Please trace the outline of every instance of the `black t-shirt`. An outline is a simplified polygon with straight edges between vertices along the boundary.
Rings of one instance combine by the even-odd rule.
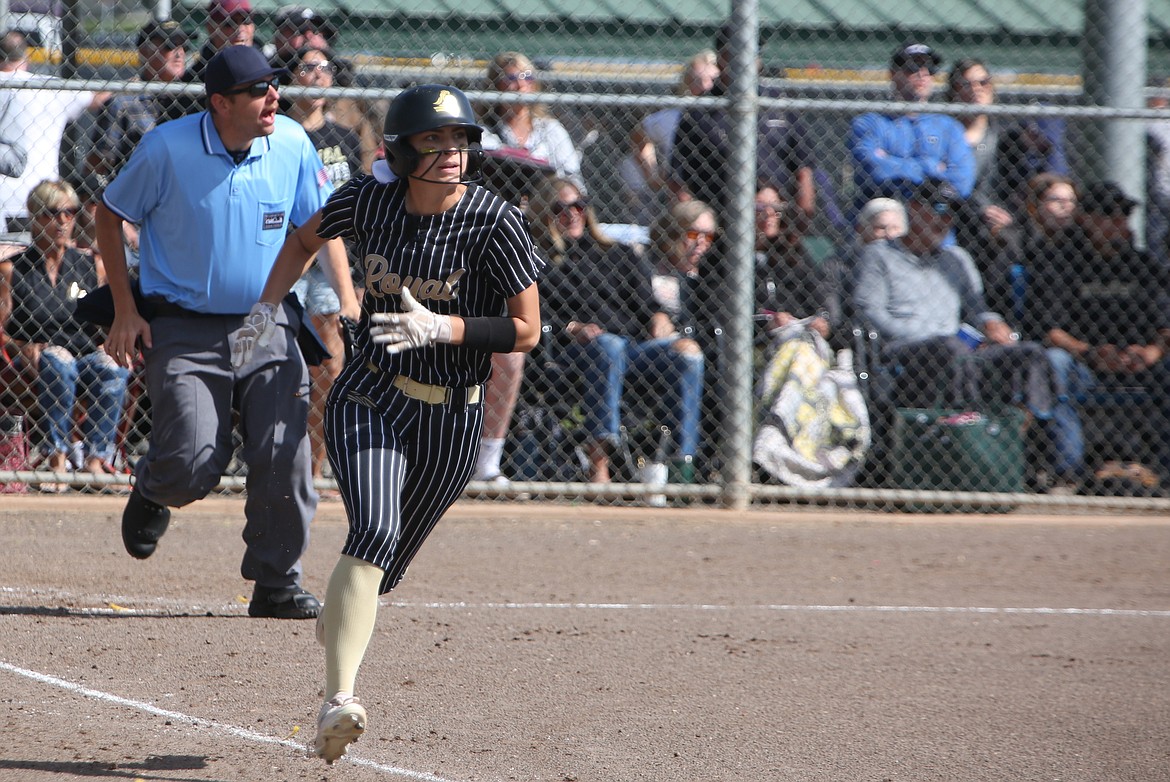
[[[313,146],[318,152],[331,183],[337,188],[361,171],[361,161],[360,140],[355,132],[327,120],[319,129],[306,131]]]
[[[1115,248],[1115,252],[1105,255],[1096,253],[1086,240],[1083,252],[1072,256],[1072,262],[1063,275],[1056,269],[1054,312],[1050,327],[1060,328],[1093,346],[1107,345],[1147,345],[1156,341],[1158,329],[1170,327],[1170,319],[1164,310],[1166,285],[1166,274],[1149,255],[1130,246]]]
[[[619,244],[607,249],[586,235],[581,241],[569,243],[561,261],[551,265],[540,286],[544,320],[561,343],[567,340],[563,330],[569,322],[596,323],[608,332],[641,341],[647,339],[649,323],[655,310],[648,267],[631,248]]]
[[[730,186],[731,119],[723,109],[695,108],[683,111],[677,130],[670,164],[673,174],[684,184],[694,197],[707,203],[723,215]],[[814,157],[805,127],[796,114],[772,110],[761,110],[758,117],[757,180],[768,183],[790,198],[796,195],[796,173],[799,169],[814,166]],[[711,94],[720,95],[718,86]]]
[[[98,287],[97,273],[93,258],[72,248],[66,250],[55,284],[51,284],[39,253],[35,248],[31,247],[13,259],[12,314],[5,328],[8,334],[16,340],[54,345],[66,348],[76,356],[88,354],[97,348],[92,328],[83,324],[74,317],[75,301]]]

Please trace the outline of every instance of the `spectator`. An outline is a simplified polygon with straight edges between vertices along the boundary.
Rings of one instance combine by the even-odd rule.
[[[622,159],[619,169],[630,219],[636,224],[649,226],[666,205],[668,193],[665,185],[669,175],[669,166],[673,152],[676,132],[683,113],[681,108],[668,108],[656,111],[646,116],[635,126],[630,135],[631,152]],[[710,92],[719,76],[716,52],[708,49],[695,54],[683,68],[680,80],[674,91],[679,96],[700,96]]]
[[[709,273],[709,255],[717,239],[719,227],[715,210],[706,203],[692,199],[674,205],[659,217],[651,227],[650,237],[651,285],[654,310],[649,331],[651,339],[687,339],[676,351],[696,363],[701,356],[705,367],[713,365],[722,348],[719,327],[702,301],[702,277]],[[714,435],[721,423],[721,408],[717,403],[718,388],[710,382],[704,384],[701,409],[709,414],[694,436],[696,452],[693,459],[689,452],[691,443],[684,440],[686,448],[672,471],[679,482],[690,483],[696,474],[696,464],[704,455],[699,453],[699,440],[706,439],[708,446],[713,447],[714,437],[703,437],[704,430]],[[685,424],[680,438],[691,438]],[[693,353],[692,342],[699,350]]]
[[[999,196],[1000,190],[998,183],[1001,126],[998,120],[986,114],[966,114],[958,118],[964,129],[964,137],[972,151],[975,163],[975,175],[974,188],[969,199],[957,216],[959,245],[969,248],[973,247],[976,241],[994,241],[1002,230],[1013,223],[1013,216]],[[946,97],[948,102],[987,106],[995,102],[995,87],[991,76],[983,61],[973,58],[958,60],[948,75]]]
[[[571,137],[563,125],[541,103],[497,103],[489,108],[484,117],[485,130],[483,144],[486,149],[505,147],[521,149],[551,164],[556,175],[571,180],[584,192],[586,188],[582,175],[580,157]],[[521,52],[508,51],[496,55],[489,64],[487,72],[488,89],[527,95],[538,93],[541,89],[536,68],[530,59]]]
[[[899,200],[881,197],[866,202],[857,215],[855,238],[839,251],[835,265],[839,277],[838,286],[843,320],[852,323],[856,317],[853,308],[853,289],[859,258],[866,245],[876,242],[897,240],[906,234],[908,218],[905,206]]]
[[[542,286],[548,326],[557,348],[581,374],[582,403],[589,440],[586,448],[590,482],[605,483],[610,481],[610,453],[619,440],[623,397],[635,396],[657,413],[660,407],[665,414],[664,423],[674,433],[678,476],[690,482],[697,447],[703,377],[703,354],[694,339],[681,336],[654,306],[650,270],[632,247],[616,243],[603,234],[592,209],[576,184],[559,177],[545,183],[528,204],[536,237],[552,266]],[[672,271],[664,266],[663,277]]]
[[[345,351],[341,316],[357,321],[360,317],[360,309],[349,273],[342,279],[328,278],[340,267],[348,271],[350,267],[343,242],[339,239],[326,243],[324,252],[339,253],[339,259],[332,263],[315,263],[293,288],[331,356],[310,369],[310,411],[308,424],[311,443],[313,478],[322,478],[326,454],[323,428],[325,402],[330,389],[343,368]],[[360,172],[360,142],[356,134],[327,119],[325,113],[326,98],[301,96],[290,104],[287,114],[303,126],[322,161],[330,182],[337,188]],[[310,47],[301,50],[291,62],[293,69],[293,84],[309,87],[332,87],[334,67],[327,50]]]
[[[1007,314],[1018,326],[1023,339],[1046,342],[1051,321],[1060,305],[1058,294],[1061,284],[1058,279],[1072,266],[1089,242],[1076,218],[1079,201],[1078,191],[1071,179],[1064,175],[1045,173],[1033,177],[1024,190],[1024,199],[1020,223],[1005,233],[1008,240],[984,274],[988,300],[993,310]]]
[[[23,139],[28,162],[18,177],[0,177],[0,219],[11,233],[28,229],[26,202],[31,189],[41,181],[59,179],[59,158],[61,142],[66,125],[87,110],[97,111],[111,94],[80,91],[28,88],[32,85],[44,85],[54,78],[30,73],[28,69],[28,45],[22,33],[11,31],[0,37],[0,96],[9,102],[7,111],[0,122],[0,138]],[[14,84],[20,84],[24,89],[11,89]]]
[[[161,122],[188,112],[194,100],[183,96],[135,94],[114,95],[97,115],[97,130],[88,168],[104,184],[114,177],[145,133]],[[144,82],[176,83],[183,81],[186,71],[185,58],[189,37],[180,25],[173,21],[151,21],[140,30],[137,37],[139,64],[138,79]],[[185,105],[177,108],[172,105],[177,102]]]
[[[27,206],[31,221],[32,244],[24,253],[0,263],[0,273],[8,284],[1,287],[7,300],[0,304],[0,313],[9,313],[3,328],[19,346],[23,364],[35,372],[38,403],[45,420],[47,467],[55,472],[65,472],[72,444],[74,406],[79,397],[88,403],[82,427],[84,470],[98,474],[113,473],[116,429],[121,418],[129,371],[117,365],[99,346],[92,331],[73,318],[75,301],[106,282],[104,272],[92,257],[72,247],[74,223],[81,203],[72,187],[63,181],[49,180],[38,183],[28,195]],[[50,490],[64,489],[63,485],[47,484]]]
[[[763,185],[757,191],[755,199],[756,221],[756,275],[755,300],[758,314],[764,317],[764,331],[769,332],[782,328],[797,320],[812,318],[807,325],[827,341],[836,326],[840,325],[841,313],[836,284],[839,277],[832,265],[828,268],[819,267],[809,256],[803,245],[804,216],[771,185]]]
[[[1164,266],[1170,268],[1170,119],[1151,120],[1146,127],[1147,161],[1146,245],[1151,255]],[[1170,98],[1166,93],[1170,81],[1160,79],[1153,87],[1161,91],[1147,98],[1147,108],[1164,110],[1170,107]]]
[[[1099,383],[1146,387],[1155,395],[1159,418],[1150,425],[1158,437],[1156,452],[1163,479],[1170,478],[1170,414],[1168,410],[1166,346],[1170,337],[1170,318],[1165,309],[1166,273],[1148,254],[1135,248],[1128,218],[1138,203],[1113,182],[1096,182],[1086,189],[1079,218],[1089,249],[1065,259],[1053,280],[1058,304],[1049,310],[1048,341],[1054,349],[1049,353],[1060,385],[1074,400]],[[1057,452],[1065,469],[1073,469],[1084,461],[1085,447],[1080,421],[1074,414],[1056,419],[1053,432]],[[1105,465],[1105,472],[1116,466]]]
[[[1065,278],[1070,268],[1077,267],[1089,241],[1075,218],[1079,200],[1076,188],[1069,177],[1046,172],[1033,177],[1026,187],[1020,223],[1006,232],[1010,239],[985,276],[988,300],[992,309],[1007,314],[1017,323],[1023,340],[1048,343],[1048,331],[1059,316],[1058,310],[1063,304]],[[1084,447],[1080,435],[1081,425],[1076,403],[1083,390],[1076,376],[1068,377],[1062,371],[1053,379],[1056,398],[1052,419],[1046,425],[1050,445],[1046,443],[1048,480],[1039,487],[1054,493],[1068,493],[1076,490],[1084,479]],[[1057,367],[1063,363],[1058,348],[1049,348],[1050,361]]]
[[[363,99],[348,97],[338,97],[329,102],[326,112],[328,117],[339,125],[354,131],[358,135],[361,142],[361,170],[366,173],[371,173],[373,164],[383,157],[382,138],[380,128],[386,109],[385,102],[371,102]],[[335,66],[334,81],[336,87],[355,87],[353,68],[350,62],[342,58],[334,57],[333,62]]]
[[[726,109],[692,108],[682,113],[678,125],[670,165],[673,188],[680,199],[694,198],[710,205],[725,220],[728,195],[726,188],[731,179],[729,170],[731,151],[728,144],[731,118]],[[758,116],[757,161],[756,179],[776,186],[783,197],[811,219],[816,207],[812,151],[804,124],[796,114],[761,109]],[[713,96],[726,96],[732,74],[727,68],[731,57],[732,26],[725,24],[718,32],[715,43],[717,55],[718,79],[710,91]],[[778,97],[765,90],[760,90],[763,97]]]
[[[299,59],[298,54],[302,49],[309,48],[326,51],[332,48],[335,31],[323,16],[312,9],[304,6],[290,5],[278,9],[275,20],[275,30],[272,41],[274,53],[270,60],[273,67],[292,69]]]
[[[186,80],[192,82],[203,82],[206,65],[218,52],[229,46],[258,46],[255,37],[256,27],[250,0],[210,0],[207,9],[207,18],[205,28],[207,39],[188,69]]]
[[[18,92],[6,89],[0,96],[0,177],[19,177],[27,166],[28,153],[25,139],[19,135],[20,129],[15,121],[15,115],[10,116],[10,112],[20,112],[22,108],[18,101]]]
[[[320,602],[301,586],[301,564],[318,498],[312,486],[309,443],[305,424],[309,409],[307,368],[295,340],[301,324],[290,303],[271,311],[275,333],[248,364],[235,366],[230,336],[255,324],[248,310],[256,301],[290,224],[303,224],[334,191],[303,128],[277,113],[279,79],[290,74],[271,68],[261,53],[250,46],[229,46],[215,55],[205,68],[208,111],[165,123],[148,132],[117,178],[106,187],[98,214],[98,236],[116,309],[105,348],[124,367],[143,345],[146,381],[155,420],[167,425],[153,428],[148,453],[136,466],[136,482],[122,517],[122,540],[128,553],[142,560],[152,555],[169,524],[169,506],[183,506],[203,497],[218,484],[233,455],[233,408],[239,411],[243,458],[248,467],[243,577],[255,582],[248,611],[254,617],[301,619],[317,617]],[[141,291],[152,312],[140,311],[130,283],[121,240],[123,220],[142,225]]]
[[[962,202],[956,189],[944,180],[932,178],[918,186],[910,199],[908,233],[900,240],[874,242],[864,246],[853,291],[857,311],[875,327],[883,340],[881,361],[899,367],[894,394],[899,406],[933,407],[939,404],[1022,403],[1038,418],[1050,418],[1053,402],[1051,369],[1040,344],[1023,342],[1002,317],[985,305],[982,281],[968,253],[955,245],[945,246],[943,241],[952,228],[954,211]],[[972,352],[972,346],[958,336],[965,323],[975,326],[983,343],[974,354],[976,360],[958,361]]]
[[[857,222],[857,230],[861,243],[867,244],[877,241],[887,241],[900,238],[906,234],[908,217],[905,207],[900,201],[890,198],[876,198],[867,202],[858,213]]]
[[[935,113],[921,112],[899,115],[870,112],[856,117],[852,122],[850,147],[854,163],[854,178],[857,208],[871,199],[884,196],[906,201],[917,185],[929,178],[940,178],[948,182],[963,200],[971,195],[975,182],[975,159],[960,123],[952,117]],[[934,89],[934,77],[942,61],[941,56],[926,44],[912,42],[899,47],[892,55],[889,70],[894,100],[926,105]]]

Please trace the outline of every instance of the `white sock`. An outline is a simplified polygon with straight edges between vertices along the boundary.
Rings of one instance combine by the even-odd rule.
[[[500,466],[505,439],[501,438],[484,438],[481,443],[481,447],[477,461],[474,476],[475,480],[486,480],[494,478],[500,474]]]
[[[383,571],[376,566],[355,558],[342,555],[334,569],[328,586],[324,616],[326,671],[326,700],[340,693],[353,693],[359,668],[374,629],[378,605],[379,590]]]

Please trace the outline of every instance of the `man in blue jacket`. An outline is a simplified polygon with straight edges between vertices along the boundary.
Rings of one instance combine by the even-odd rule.
[[[892,197],[904,202],[919,184],[930,177],[948,181],[963,199],[971,196],[975,181],[975,158],[964,137],[963,126],[953,117],[935,113],[885,114],[869,112],[854,118],[851,130],[851,149],[855,165],[856,209],[874,197]],[[890,64],[890,74],[894,101],[927,104],[934,89],[934,77],[943,59],[927,44],[907,42],[893,53]]]

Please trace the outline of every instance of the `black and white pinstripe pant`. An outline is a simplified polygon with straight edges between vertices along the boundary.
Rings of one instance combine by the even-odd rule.
[[[411,398],[393,387],[379,395],[387,411],[379,413],[372,399],[345,389],[344,374],[330,396],[325,417],[327,451],[348,515],[350,530],[341,553],[372,563],[384,570],[379,594],[388,592],[401,581],[405,571],[438,520],[461,494],[470,479],[480,447],[483,419],[482,400],[472,404],[431,404]]]

